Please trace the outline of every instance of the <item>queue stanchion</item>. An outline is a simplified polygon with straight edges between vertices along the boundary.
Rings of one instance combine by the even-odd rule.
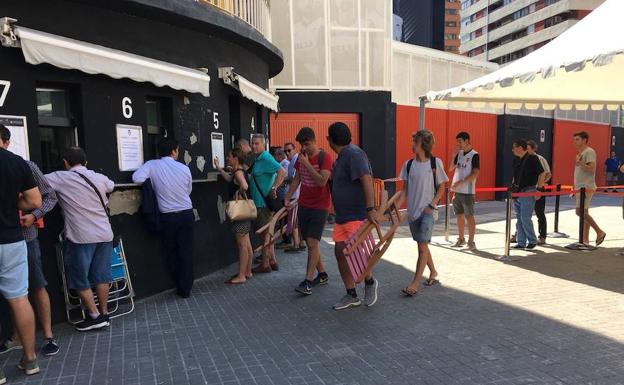
[[[548,237],[553,238],[569,238],[568,234],[560,232],[559,229],[560,206],[560,195],[555,195],[555,211],[554,228],[554,232],[548,234]],[[556,192],[561,192],[561,184],[556,184]]]
[[[576,209],[579,210],[579,241],[575,243],[565,246],[567,249],[576,250],[584,250],[582,251],[591,250],[595,250],[596,248],[583,242],[584,234],[585,212],[586,192],[586,188],[582,187],[579,192],[580,196],[579,200],[579,204]]]
[[[505,261],[509,260],[510,256],[511,231],[511,217],[513,197],[512,194],[511,189],[507,189],[506,208],[506,212],[505,235],[505,241],[504,254],[496,259],[501,261]]]
[[[450,207],[449,202],[450,194],[449,189],[447,186],[445,189],[445,240],[446,242],[450,242],[450,233],[449,229],[450,215],[449,209]]]

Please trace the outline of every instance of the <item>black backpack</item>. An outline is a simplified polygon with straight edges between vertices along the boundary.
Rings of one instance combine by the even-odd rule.
[[[430,163],[433,174],[434,188],[434,194],[437,193],[438,189],[437,176],[437,163],[436,158],[437,157],[433,156],[430,159]],[[413,158],[407,161],[407,169],[406,184],[409,180],[409,175],[412,164],[414,160]]]

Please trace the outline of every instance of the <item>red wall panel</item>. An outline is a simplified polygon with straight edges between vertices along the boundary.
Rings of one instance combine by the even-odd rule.
[[[593,148],[597,154],[597,162],[596,183],[600,186],[605,186],[604,162],[609,155],[611,136],[611,130],[609,124],[603,124],[561,120],[555,120],[554,127],[552,171],[553,171],[553,183],[560,183],[566,185],[573,185],[574,175],[575,160],[577,152],[573,144],[573,134],[580,131],[586,131],[589,135],[589,146]]]
[[[433,109],[427,108],[425,118],[425,127],[434,133],[436,143],[434,150],[434,154],[442,159],[448,171],[455,144],[455,135],[461,131],[469,132],[476,149],[480,153],[482,168],[477,184],[478,187],[491,187],[495,185],[496,163],[497,115],[489,114]],[[411,134],[418,130],[419,108],[410,106],[397,105],[396,118],[396,141],[397,145],[396,158],[397,176],[405,161],[413,156],[411,149]],[[483,200],[489,200],[494,199],[494,193],[478,193],[477,198]]]
[[[359,114],[339,113],[281,113],[279,114],[271,114],[270,119],[270,142],[271,146],[282,146],[288,142],[293,142],[298,146],[295,142],[296,135],[301,128],[305,126],[311,127],[315,131],[317,142],[322,149],[331,157],[332,161],[336,158],[336,154],[332,151],[326,138],[328,134],[328,127],[333,123],[337,121],[343,122],[350,128],[352,136],[352,143],[359,145],[360,141]]]

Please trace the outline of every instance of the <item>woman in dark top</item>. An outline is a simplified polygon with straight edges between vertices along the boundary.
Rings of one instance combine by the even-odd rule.
[[[220,167],[218,158],[214,159],[215,167],[223,178],[228,182],[228,192],[229,200],[234,200],[238,196],[243,197],[248,190],[248,184],[245,169],[245,156],[239,148],[233,148],[226,157],[227,165],[233,172],[230,174]],[[235,235],[239,253],[239,272],[226,281],[227,284],[241,284],[246,282],[252,275],[251,270],[251,266],[253,251],[249,234],[251,227],[251,223],[248,219],[244,221],[235,221],[231,222],[232,230]]]

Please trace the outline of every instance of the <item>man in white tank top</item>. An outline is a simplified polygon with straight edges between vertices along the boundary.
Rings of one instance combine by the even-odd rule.
[[[454,193],[453,204],[454,211],[456,215],[458,231],[458,238],[453,247],[461,247],[467,245],[470,250],[475,250],[476,246],[474,239],[476,228],[476,224],[474,216],[474,211],[476,180],[478,176],[480,168],[480,162],[479,155],[472,147],[470,140],[470,135],[466,132],[461,132],[456,135],[457,149],[451,166],[450,171],[454,173],[451,189]],[[468,242],[466,243],[465,236],[465,222],[468,222]]]

